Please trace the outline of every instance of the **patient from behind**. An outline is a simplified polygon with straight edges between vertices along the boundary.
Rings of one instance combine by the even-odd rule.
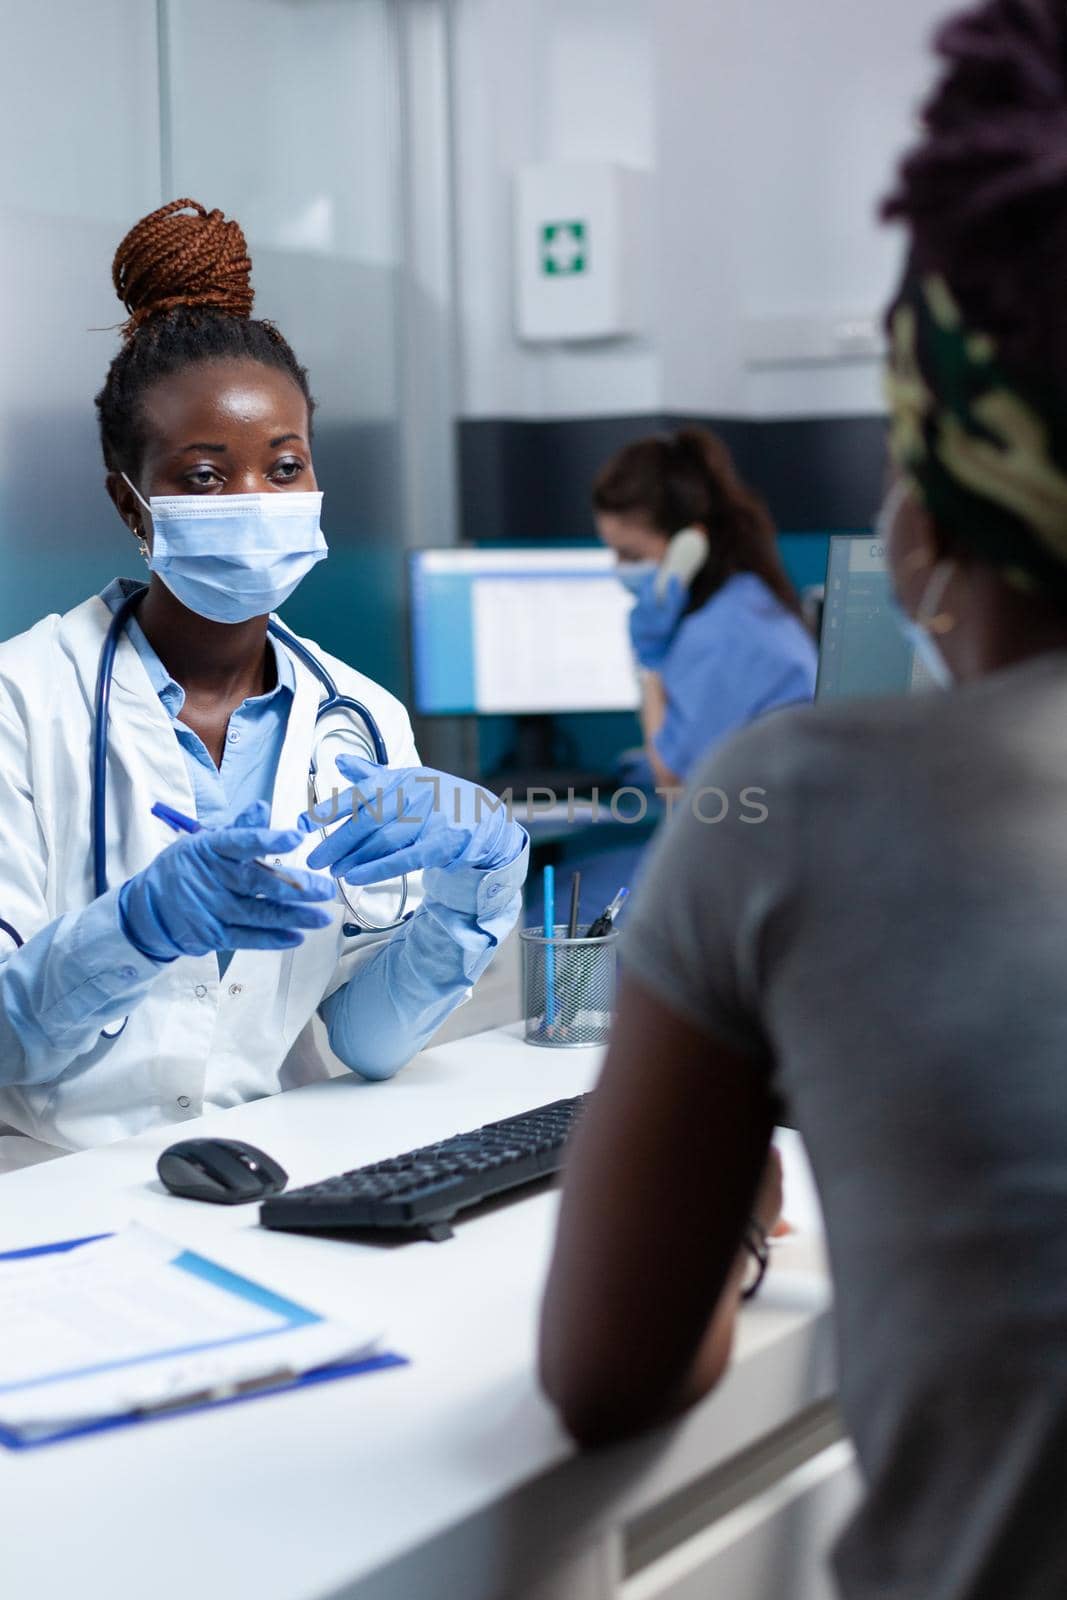
[[[951,20],[938,39],[944,69],[886,211],[909,230],[909,263],[888,317],[893,486],[883,515],[894,587],[908,626],[918,625],[949,686],[925,695],[787,709],[731,741],[698,771],[697,786],[766,788],[768,817],[755,826],[732,814],[716,827],[680,806],[652,861],[625,940],[625,983],[604,1073],[571,1155],[542,1325],[542,1381],[578,1440],[596,1445],[663,1421],[700,1399],[724,1373],[739,1303],[743,1234],[770,1221],[757,1191],[783,1095],[809,1149],[826,1219],[834,1279],[840,1397],[867,1491],[835,1554],[845,1600],[1052,1600],[1067,1594],[1067,1544],[1057,1512],[1067,1464],[1067,378],[1067,12],[1061,0],[992,0]]]

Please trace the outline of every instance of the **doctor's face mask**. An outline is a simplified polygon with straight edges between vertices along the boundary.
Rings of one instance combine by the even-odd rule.
[[[152,533],[152,548],[145,558],[149,567],[185,607],[210,621],[237,624],[276,610],[293,592],[310,569],[327,556],[327,546],[320,524],[322,497],[321,491],[276,491],[267,493],[153,496],[147,503],[125,473],[121,474],[145,510]]]

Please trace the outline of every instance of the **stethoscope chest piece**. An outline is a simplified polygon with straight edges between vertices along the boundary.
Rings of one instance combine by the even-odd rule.
[[[271,632],[302,661],[318,680],[324,692],[317,709],[308,783],[308,806],[329,819],[320,832],[324,838],[331,827],[343,821],[343,796],[352,789],[352,782],[338,770],[337,759],[344,754],[387,767],[389,754],[376,720],[364,703],[339,693],[330,673],[301,642],[273,621],[268,624]],[[407,920],[408,879],[406,874],[398,880],[358,889],[337,880],[337,888],[349,916],[342,928],[345,937],[390,932]]]
[[[319,834],[322,838],[346,820],[346,797],[354,785],[337,768],[337,757],[348,754],[375,761],[372,743],[350,716],[344,716],[336,708],[317,724],[308,783],[308,807],[324,820]],[[337,888],[348,917],[341,930],[347,939],[366,933],[382,933],[397,927],[407,920],[408,880],[406,875],[398,880],[368,887],[353,887],[338,879]]]

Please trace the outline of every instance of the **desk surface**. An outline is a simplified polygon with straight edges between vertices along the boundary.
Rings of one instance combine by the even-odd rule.
[[[616,799],[617,790],[601,793],[595,807],[586,799],[564,797],[550,803],[546,797],[552,792],[546,789],[533,806],[515,803],[512,815],[525,826],[534,848],[588,838],[591,833],[600,838],[619,835],[637,845],[648,839],[665,815],[665,808],[661,802],[633,788],[621,790],[621,799]]]
[[[448,1243],[378,1247],[266,1232],[257,1226],[255,1207],[224,1208],[176,1200],[155,1179],[155,1154],[175,1138],[211,1131],[247,1139],[279,1158],[296,1185],[591,1086],[600,1053],[533,1050],[508,1028],[429,1050],[390,1084],[335,1080],[0,1178],[0,1250],[142,1222],[337,1315],[379,1316],[388,1346],[411,1357],[411,1367],[21,1454],[0,1451],[0,1531],[4,1592],[15,1600],[57,1600],[75,1592],[117,1600],[209,1600],[256,1595],[256,1600],[487,1600],[583,1529],[638,1513],[833,1391],[827,1289],[819,1237],[806,1229],[779,1247],[764,1296],[743,1317],[734,1366],[720,1390],[676,1427],[595,1458],[577,1457],[536,1388],[533,1368],[536,1316],[558,1200],[545,1190],[473,1216]],[[792,1145],[786,1151],[791,1210],[803,1219],[813,1208],[801,1155]]]

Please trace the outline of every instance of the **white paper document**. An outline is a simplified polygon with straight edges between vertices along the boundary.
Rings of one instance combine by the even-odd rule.
[[[222,1398],[264,1385],[281,1384],[322,1365],[367,1357],[378,1342],[380,1330],[340,1325],[149,1230],[132,1226],[119,1234],[65,1251],[0,1261],[0,1427],[26,1438],[93,1420]]]

